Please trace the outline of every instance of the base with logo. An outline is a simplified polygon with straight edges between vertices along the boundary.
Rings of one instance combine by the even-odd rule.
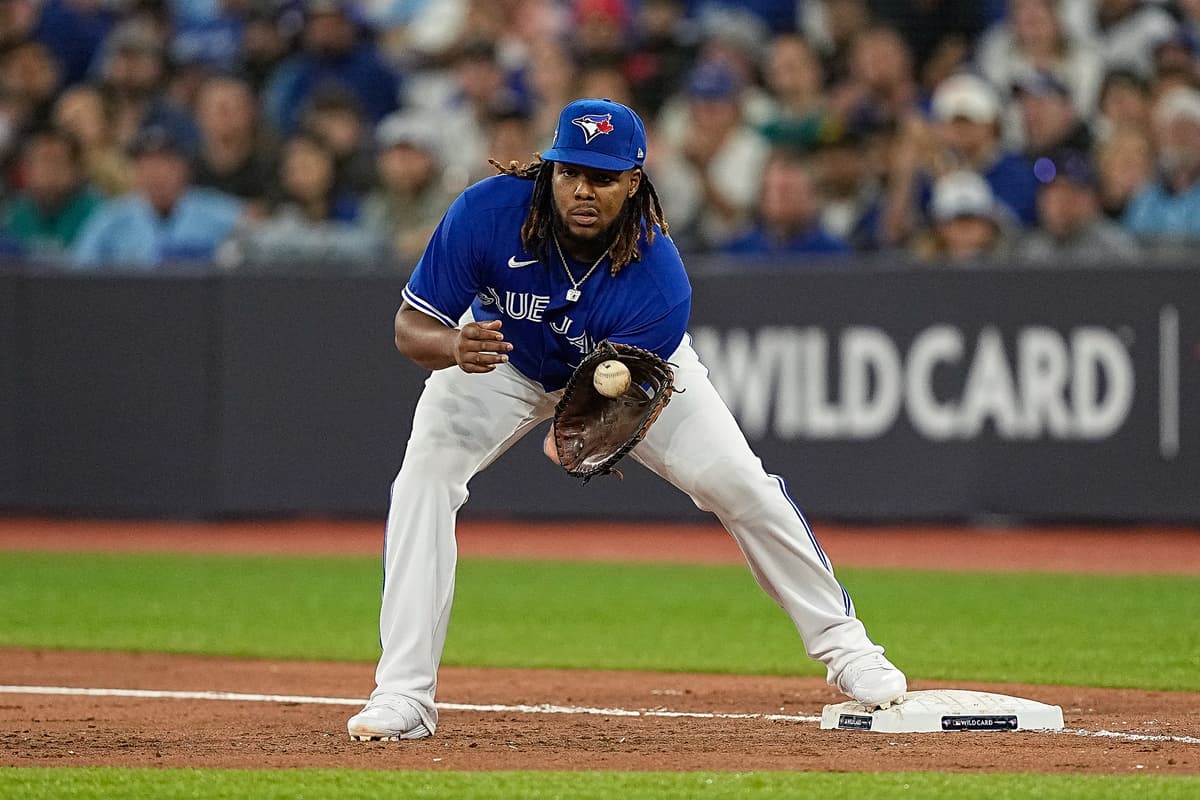
[[[869,706],[853,701],[824,706],[820,728],[885,733],[911,733],[975,731],[1063,730],[1064,722],[1061,707],[1027,699],[985,692],[950,689],[911,691],[885,708]]]

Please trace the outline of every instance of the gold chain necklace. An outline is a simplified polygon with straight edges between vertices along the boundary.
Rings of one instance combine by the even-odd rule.
[[[608,254],[611,247],[605,250],[589,269],[585,275],[578,281],[575,280],[571,272],[556,236],[553,238],[560,260],[569,279],[572,284],[572,288],[566,291],[566,300],[569,302],[575,302],[579,300],[581,296],[580,285],[585,282],[596,269]]]

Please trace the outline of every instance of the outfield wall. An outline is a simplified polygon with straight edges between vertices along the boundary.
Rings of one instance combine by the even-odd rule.
[[[865,270],[854,272],[732,274],[717,268],[696,274],[692,335],[714,379],[770,471],[787,476],[793,495],[811,515],[851,520],[958,519],[995,515],[1040,519],[1200,521],[1200,273],[1183,269],[967,272]],[[382,514],[424,374],[393,351],[390,328],[403,281],[388,277],[166,275],[151,277],[0,273],[0,509],[214,517],[247,514]],[[535,434],[474,481],[466,513],[484,516],[699,516],[686,497],[636,467],[625,478],[577,486],[544,460]]]

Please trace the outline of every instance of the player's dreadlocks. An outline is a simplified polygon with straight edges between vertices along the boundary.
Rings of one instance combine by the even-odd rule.
[[[643,173],[638,190],[625,204],[619,217],[613,224],[614,235],[609,251],[611,258],[611,273],[615,275],[630,262],[641,259],[638,245],[643,221],[646,228],[648,242],[653,242],[657,225],[665,235],[670,232],[656,192],[648,177]],[[549,242],[553,235],[553,224],[555,217],[551,184],[554,162],[545,162],[538,159],[525,165],[511,160],[507,167],[494,160],[488,160],[500,173],[535,181],[529,212],[521,229],[522,242],[529,251],[543,259],[547,257]]]

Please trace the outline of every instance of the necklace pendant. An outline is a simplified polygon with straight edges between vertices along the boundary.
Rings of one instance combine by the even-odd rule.
[[[566,300],[569,302],[575,302],[579,300],[581,296],[581,292],[578,290],[573,288],[566,291]]]

